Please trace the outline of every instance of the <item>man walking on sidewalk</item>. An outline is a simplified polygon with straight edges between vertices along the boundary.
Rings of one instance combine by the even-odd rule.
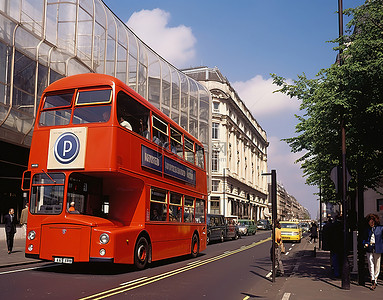
[[[23,231],[23,236],[25,239],[27,231],[27,226],[28,210],[28,204],[26,204],[24,209],[22,210],[20,219],[20,223],[22,227]]]
[[[12,208],[9,209],[9,214],[8,214],[4,216],[5,224],[6,237],[8,250],[8,254],[11,254],[12,252],[13,246],[14,236],[16,232],[16,219],[14,215],[14,209]]]

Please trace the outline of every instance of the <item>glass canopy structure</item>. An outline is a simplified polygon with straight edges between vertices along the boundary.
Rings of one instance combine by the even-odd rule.
[[[152,50],[142,41],[100,0],[1,0],[0,5],[0,139],[8,142],[27,147],[30,145],[34,122],[41,95],[46,86],[58,79],[67,76],[81,73],[96,72],[115,76],[131,87],[196,137],[208,148],[210,109],[210,93],[204,86],[175,68]]]

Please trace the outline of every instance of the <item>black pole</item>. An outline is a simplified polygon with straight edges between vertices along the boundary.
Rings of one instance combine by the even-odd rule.
[[[321,186],[321,181],[320,179],[319,192],[319,200],[320,210],[319,231],[319,249],[322,249],[322,218],[323,213],[322,208],[322,203]]]
[[[271,179],[271,190],[272,210],[273,225],[272,240],[272,269],[273,267],[272,276],[272,282],[275,282],[276,272],[276,265],[275,258],[276,260],[275,253],[276,248],[275,245],[275,232],[277,217],[277,191],[276,174],[276,170],[272,170],[271,173],[272,178]]]
[[[223,168],[223,186],[224,184],[223,191],[223,214],[225,218],[225,208],[226,192],[226,168]]]
[[[348,237],[347,228],[347,209],[346,205],[347,189],[347,180],[346,157],[346,137],[344,121],[344,117],[342,115],[341,126],[342,154],[342,205],[343,227],[343,257],[342,280],[342,289],[350,290],[350,273],[347,254],[348,254],[347,235]],[[339,38],[343,37],[343,0],[338,0],[339,31]],[[339,66],[342,66],[342,50],[341,48],[342,42],[341,38],[339,41],[340,50],[339,48]]]

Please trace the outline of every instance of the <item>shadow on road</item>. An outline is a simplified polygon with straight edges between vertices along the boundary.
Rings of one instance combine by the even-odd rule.
[[[96,262],[90,263],[85,263],[61,264],[54,265],[48,268],[42,268],[37,270],[41,272],[54,273],[75,274],[94,275],[116,275],[130,273],[139,271],[132,265],[122,264],[104,263]],[[185,261],[192,260],[189,255],[182,256],[156,261],[148,265],[148,268],[156,268],[161,266],[168,265]],[[200,253],[196,259],[199,259],[206,254]]]

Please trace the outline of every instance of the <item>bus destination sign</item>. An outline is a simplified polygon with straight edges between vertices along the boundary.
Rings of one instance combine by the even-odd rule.
[[[162,159],[162,154],[159,153],[143,145],[142,146],[142,154],[141,165],[148,168],[155,170],[159,172],[162,172],[167,175],[188,183],[196,186],[196,171],[168,157],[164,156],[164,165]]]

